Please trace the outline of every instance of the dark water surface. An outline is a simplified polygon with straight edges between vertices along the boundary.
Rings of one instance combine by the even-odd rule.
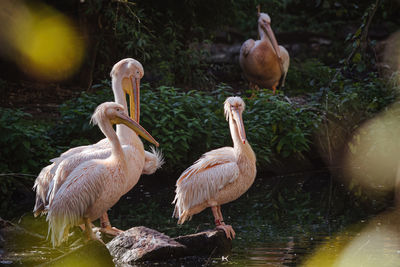
[[[245,244],[233,247],[232,254],[225,258],[222,258],[214,261],[215,266],[237,265],[248,266],[297,266],[308,256],[312,254],[314,249],[320,245],[325,243],[325,241],[330,238],[323,235],[308,238],[304,237],[293,237],[295,236],[279,237],[264,242],[260,242],[249,244]]]
[[[400,216],[396,209],[377,213],[378,215],[363,216],[350,204],[343,202],[341,210],[326,209],[326,192],[313,191],[307,188],[304,177],[296,181],[292,179],[286,185],[280,177],[279,186],[258,179],[249,191],[239,199],[221,207],[225,222],[232,225],[236,233],[231,254],[221,258],[208,258],[207,263],[212,266],[369,266],[400,266]],[[175,218],[171,218],[173,207],[171,203],[174,196],[174,187],[161,184],[159,188],[150,187],[145,183],[137,186],[120,200],[118,204],[109,211],[109,216],[113,225],[121,229],[126,229],[141,225],[160,231],[172,237],[193,233],[213,228],[213,218],[210,209],[205,210],[181,226],[177,226]],[[46,260],[62,255],[64,250],[53,250],[48,242],[43,242],[43,246],[37,247],[30,246],[16,247],[14,259],[27,258]],[[47,236],[47,224],[44,218],[34,219],[29,210],[27,215],[23,216],[21,220],[15,219],[21,226],[43,236]],[[17,263],[1,257],[3,252],[0,247],[0,265],[8,265]],[[332,196],[332,201],[336,201],[332,206],[337,207],[340,202]],[[149,184],[155,184],[150,179]],[[310,184],[316,184],[314,179]]]
[[[348,227],[344,230],[334,233],[330,233],[324,232],[303,234],[298,232],[291,235],[285,235],[281,232],[277,232],[275,237],[264,238],[261,234],[255,241],[246,240],[246,236],[240,237],[235,241],[231,255],[222,258],[214,259],[212,266],[225,266],[229,265],[240,266],[345,266],[353,267],[362,266],[400,266],[400,216],[395,212],[386,212],[378,215],[367,221],[361,221]]]

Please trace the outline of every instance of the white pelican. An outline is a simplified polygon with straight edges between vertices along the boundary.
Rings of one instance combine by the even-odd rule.
[[[97,158],[105,158],[109,156],[111,152],[111,146],[106,138],[93,145],[76,147],[64,152],[60,157],[53,159],[53,163],[42,170],[35,182],[34,189],[36,189],[36,202],[34,210],[35,216],[46,211],[45,207],[47,206],[67,177],[78,165],[87,160]],[[127,106],[125,94],[129,94],[130,104],[130,113],[132,118],[139,122],[140,102],[140,81],[144,73],[142,65],[137,61],[130,58],[126,58],[115,64],[111,72],[112,81],[112,85],[115,101],[123,106],[127,111]],[[147,174],[153,174],[163,163],[161,154],[154,150],[153,153],[145,151],[144,157],[145,161],[142,173]],[[117,134],[122,144],[134,145],[133,141],[136,134],[127,127],[123,125],[117,125]],[[101,218],[101,231],[108,234],[116,235],[122,231],[111,226],[106,212]]]
[[[93,159],[82,162],[69,174],[66,180],[61,186],[48,208],[47,220],[49,223],[49,229],[53,246],[59,246],[68,236],[69,228],[76,225],[85,224],[85,230],[88,238],[97,239],[91,229],[91,221],[98,219],[102,215],[119,200],[119,198],[132,188],[140,176],[144,163],[144,151],[142,143],[137,135],[133,136],[133,145],[125,145],[121,146],[119,138],[113,129],[112,124],[124,124],[149,141],[158,146],[158,144],[149,133],[136,122],[128,117],[123,106],[113,102],[108,102],[102,104],[97,108],[92,117],[93,123],[98,125],[107,138],[111,146],[111,154],[107,157],[103,159]],[[128,176],[135,176],[130,180]]]
[[[181,224],[206,208],[211,207],[215,220],[216,228],[224,230],[228,238],[234,238],[235,233],[232,227],[224,223],[220,206],[236,199],[248,190],[253,183],[256,175],[256,157],[251,147],[247,141],[242,117],[242,113],[245,108],[245,102],[239,97],[228,97],[224,104],[225,116],[229,122],[230,130],[234,146],[216,149],[206,153],[190,167],[183,172],[177,181],[176,186],[176,195],[174,200],[175,206],[173,216],[179,218],[178,224]]]
[[[243,43],[240,52],[239,62],[245,76],[250,83],[264,88],[273,89],[273,94],[279,85],[281,88],[284,84],[289,65],[290,58],[287,50],[282,46],[278,46],[277,41],[270,25],[271,20],[268,14],[264,13],[258,13],[258,32],[261,39],[256,41],[250,39]]]

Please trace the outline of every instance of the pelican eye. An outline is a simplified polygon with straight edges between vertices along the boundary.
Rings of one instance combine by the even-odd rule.
[[[116,111],[119,112],[120,112],[120,108],[117,108]]]

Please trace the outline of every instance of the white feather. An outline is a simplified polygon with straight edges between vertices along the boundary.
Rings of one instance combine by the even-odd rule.
[[[208,200],[213,199],[220,190],[230,183],[236,180],[239,175],[239,168],[238,168],[232,147],[223,147],[206,153],[190,167],[183,172],[176,183],[176,194],[173,203],[175,204],[174,217],[180,218],[185,211]]]
[[[152,146],[151,148],[151,152],[147,151],[145,151],[145,164],[142,173],[145,174],[149,175],[155,173],[157,169],[161,168],[164,163],[164,159],[163,155],[161,151],[156,149]]]

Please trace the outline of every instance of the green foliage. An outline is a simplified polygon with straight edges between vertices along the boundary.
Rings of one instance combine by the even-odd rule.
[[[141,92],[141,123],[158,141],[165,157],[166,163],[163,169],[168,172],[179,172],[191,164],[204,153],[212,149],[224,146],[232,146],[228,124],[224,117],[223,104],[232,88],[221,83],[216,90],[210,93],[195,91],[185,91],[171,87],[163,86],[153,89],[147,84],[143,84]],[[247,107],[243,115],[248,138],[257,155],[259,166],[266,166],[273,159],[284,158],[292,155],[299,156],[310,149],[310,137],[320,121],[317,115],[312,109],[305,107],[296,107],[287,102],[283,96],[273,96],[267,91],[262,91],[256,97],[248,99],[244,97]],[[91,115],[98,104],[112,99],[108,81],[96,87],[102,87],[94,94],[83,93],[76,99],[68,101],[60,107],[61,118],[58,124],[49,131],[56,148],[65,150],[72,146],[83,145],[96,142],[103,137],[98,128],[89,125]],[[144,140],[145,146],[149,144]]]
[[[113,97],[111,89],[108,88],[103,90],[99,90],[92,94],[84,92],[78,98],[67,101],[59,107],[61,116],[59,122],[49,133],[52,138],[52,140],[64,149],[75,146],[82,145],[86,145],[102,139],[104,137],[101,133],[98,127],[93,127],[90,123],[91,116],[98,105],[104,102],[112,101]],[[105,80],[102,84],[96,85],[96,87],[101,87],[105,85],[109,88],[109,83]]]
[[[224,146],[232,146],[228,124],[225,120],[223,112],[223,103],[228,95],[229,86],[221,85],[218,89],[210,94],[203,93],[196,91],[184,92],[170,87],[160,87],[156,90],[143,90],[143,101],[142,124],[151,131],[152,135],[159,141],[167,162],[165,168],[169,170],[184,169],[206,151]],[[292,106],[281,97],[272,96],[268,93],[262,91],[254,98],[245,100],[247,107],[243,115],[248,138],[254,149],[258,158],[259,166],[264,166],[270,162],[272,157],[287,157],[291,155],[300,156],[304,152],[309,150],[310,137],[314,129],[318,124],[318,118],[314,111],[304,108],[296,108]]]
[[[223,114],[223,104],[222,90],[213,93],[220,93],[217,98],[198,91],[192,91],[186,92],[170,87],[161,86],[155,90],[143,90],[143,94],[142,117],[141,122],[145,128],[149,129],[154,137],[158,140],[165,156],[167,163],[165,167],[168,170],[182,169],[186,167],[199,157],[203,153],[213,148],[229,144],[227,126]]]
[[[315,129],[319,124],[319,116],[310,106],[298,107],[287,102],[282,95],[272,96],[269,91],[262,91],[255,97],[246,101],[247,105],[247,110],[245,115],[248,134],[250,142],[254,144],[254,148],[259,160],[259,164],[262,166],[269,162],[272,157],[302,156],[302,154],[310,149],[309,145],[311,141],[310,139]]]
[[[285,86],[284,90],[289,92],[287,93],[293,95],[308,93],[313,93],[318,92],[321,87],[327,86],[333,77],[335,69],[328,67],[318,60],[314,58],[310,58],[305,60],[299,60],[295,58],[291,62],[290,68],[285,82]]]
[[[0,151],[0,156],[1,160],[0,165],[0,171],[5,172],[36,173],[44,164],[48,158],[54,155],[55,149],[47,144],[51,141],[47,135],[48,125],[35,121],[31,121],[31,115],[20,110],[16,110],[5,108],[0,108],[0,145],[2,148]]]
[[[356,118],[361,121],[374,114],[394,100],[394,95],[379,78],[372,76],[357,83],[342,78],[333,84],[338,91],[322,91],[313,95],[314,102],[304,104],[289,103],[283,95],[274,96],[268,91],[261,91],[253,98],[244,98],[247,107],[243,115],[248,138],[257,156],[259,167],[265,167],[273,161],[291,156],[302,157],[311,147],[313,134],[320,124],[323,118],[321,114],[327,111],[338,119],[346,122]],[[221,83],[216,91],[209,93],[194,91],[187,92],[171,87],[162,86],[152,90],[146,83],[142,88],[141,124],[158,140],[167,162],[164,168],[165,172],[179,172],[191,164],[204,152],[220,147],[232,145],[228,126],[223,113],[223,104],[231,88]],[[4,132],[7,136],[4,140],[20,148],[13,150],[14,165],[22,168],[7,168],[11,170],[31,173],[46,165],[47,160],[53,155],[74,146],[89,144],[104,138],[98,128],[89,125],[91,115],[98,104],[113,99],[108,82],[103,82],[102,89],[93,94],[82,93],[80,97],[66,102],[60,107],[61,117],[58,124],[50,129],[36,126],[28,131],[24,124],[25,135],[21,135],[22,124],[10,122],[11,128]],[[32,152],[25,151],[37,142],[38,148]],[[22,164],[16,164],[21,160],[34,166],[27,168]],[[29,141],[14,141],[16,137]],[[3,118],[16,118],[5,114]],[[41,161],[34,161],[35,156]],[[9,132],[18,131],[14,135]],[[328,106],[323,102],[327,99]]]
[[[319,93],[314,94],[315,99],[319,104],[319,108],[329,113],[329,115],[339,121],[343,121],[346,128],[350,130],[357,128],[358,125],[367,119],[373,116],[385,107],[394,102],[398,94],[398,87],[394,87],[383,79],[378,77],[376,73],[369,73],[366,77],[358,79],[352,79],[346,78],[340,75],[333,81],[330,89],[322,88]]]
[[[13,192],[19,192],[19,197],[21,197],[21,192],[30,191],[34,175],[26,175],[29,174],[37,174],[42,167],[47,164],[48,159],[54,157],[55,153],[55,148],[50,145],[50,139],[47,134],[48,125],[36,121],[32,121],[32,116],[20,110],[16,110],[5,108],[0,108],[0,201],[0,213],[5,216],[10,212],[10,208],[17,210],[22,208],[12,205]]]

